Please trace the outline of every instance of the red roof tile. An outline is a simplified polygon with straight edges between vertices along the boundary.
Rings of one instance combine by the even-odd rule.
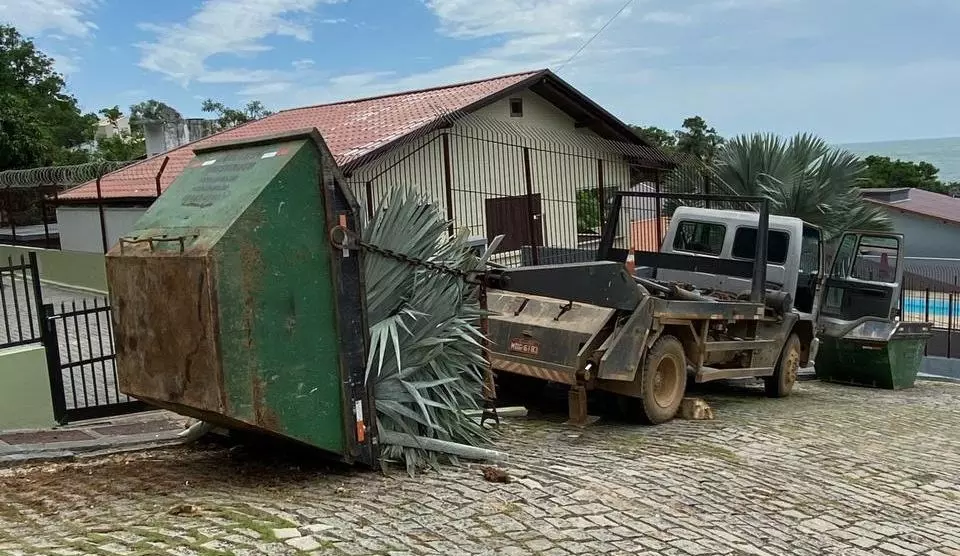
[[[903,189],[896,190],[870,189],[861,190],[865,200],[891,209],[938,219],[947,222],[960,224],[960,198],[957,198],[920,189],[910,188],[906,195],[896,195],[896,193],[903,193]],[[894,197],[889,196],[894,193]]]
[[[275,134],[313,127],[318,129],[340,165],[346,164],[435,121],[441,114],[464,109],[477,102],[537,75],[538,71],[503,76],[472,82],[343,102],[286,110],[205,138],[106,175],[101,180],[101,197],[110,199],[133,198],[151,198],[156,196],[155,178],[166,155],[170,159],[161,177],[161,189],[166,189],[179,175],[193,157],[193,149],[223,142]],[[61,194],[60,200],[88,200],[98,198],[95,183],[89,182]]]

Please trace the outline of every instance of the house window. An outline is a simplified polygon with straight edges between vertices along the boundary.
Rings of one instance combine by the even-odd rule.
[[[682,221],[678,227],[674,241],[673,248],[678,251],[714,255],[719,255],[722,251],[725,234],[725,227],[721,224],[691,221]]]
[[[523,100],[520,98],[514,98],[509,100],[510,106],[510,117],[523,117]]]
[[[732,256],[736,258],[751,260],[755,258],[756,250],[757,228],[742,227],[737,229],[732,248]],[[768,230],[767,259],[768,264],[782,265],[786,262],[789,246],[790,235],[781,231]]]

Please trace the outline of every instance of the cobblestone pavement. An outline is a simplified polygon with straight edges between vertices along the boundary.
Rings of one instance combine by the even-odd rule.
[[[114,353],[112,332],[108,312],[98,311],[83,315],[84,309],[107,306],[106,297],[42,284],[43,303],[54,304],[55,315],[67,314],[72,316],[56,319],[60,359],[65,364],[94,360],[89,363],[72,365],[63,370],[65,398],[68,409],[131,401],[128,397],[118,392],[113,359],[96,360]],[[34,298],[29,274],[17,271],[14,277],[7,273],[0,277],[0,301],[6,308],[4,318],[0,319],[0,343],[34,338],[39,339],[39,315]]]
[[[960,386],[926,381],[909,391],[887,392],[812,383],[802,383],[792,398],[767,400],[754,389],[712,389],[703,394],[718,414],[715,421],[677,421],[654,428],[605,422],[580,431],[559,425],[560,417],[507,421],[499,447],[511,455],[505,468],[515,480],[510,484],[485,483],[478,466],[450,467],[414,478],[308,464],[301,458],[272,461],[209,444],[102,459],[0,471],[0,554],[148,554],[208,556],[218,554],[479,554],[848,555],[960,555]]]

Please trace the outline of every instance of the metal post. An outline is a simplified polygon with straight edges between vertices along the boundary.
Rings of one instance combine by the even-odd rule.
[[[654,181],[656,197],[655,199],[656,207],[655,215],[656,221],[657,238],[656,239],[658,246],[663,247],[659,244],[663,239],[662,221],[661,192],[661,177],[660,172],[658,169],[653,172],[655,177]]]
[[[53,304],[44,304],[41,310],[41,339],[45,349],[48,374],[50,385],[54,420],[61,425],[66,424],[66,401],[61,367],[58,336],[55,321]]]
[[[101,234],[103,253],[107,253],[108,249],[105,219],[105,213],[103,203],[101,185],[101,179],[102,177],[99,171],[96,181],[97,202],[100,221]]]
[[[372,197],[373,193],[372,181],[368,180],[365,184],[366,205],[368,218],[372,219],[374,214]]]
[[[751,291],[751,301],[757,303],[763,303],[765,296],[766,275],[767,267],[767,241],[769,226],[769,201],[764,199],[760,207],[760,211],[755,250],[755,260]]]
[[[169,161],[169,156],[165,156],[164,160],[162,162],[157,174],[156,173],[155,179],[157,198],[161,195],[161,177]]]
[[[495,379],[490,358],[490,342],[488,338],[488,319],[486,315],[488,307],[487,290],[486,280],[481,277],[478,289],[478,299],[481,310],[484,314],[480,322],[481,335],[483,339],[481,344],[484,358],[486,363],[485,365],[483,381],[483,392],[484,408],[481,418],[481,428],[488,417],[492,417],[495,423],[500,424],[499,416],[497,412],[496,401],[497,400]]]
[[[528,216],[529,233],[528,234],[532,252],[532,261],[534,266],[539,265],[539,247],[536,243],[534,235],[536,220],[534,213],[534,209],[532,185],[532,175],[529,148],[524,146],[522,150],[523,155],[524,175],[526,189]]]
[[[947,357],[950,358],[952,352],[951,348],[952,330],[953,321],[954,293],[950,292],[948,300],[948,312],[947,335]]]
[[[449,134],[445,132],[441,134],[442,146],[442,156],[443,162],[444,180],[446,207],[446,214],[449,225],[449,232],[452,236],[454,232],[453,219],[454,221],[453,202],[452,179],[452,174],[449,139]]]
[[[40,192],[40,197],[41,219],[43,224],[45,237],[44,240],[44,247],[50,250],[50,245],[49,228],[47,220],[47,213],[46,215],[47,207],[45,197],[46,197],[41,187]]]
[[[11,230],[13,246],[17,244],[16,235],[16,226],[14,220],[13,209],[12,192],[10,187],[6,187],[7,214]]]
[[[602,231],[605,224],[605,219],[604,208],[605,204],[604,191],[604,173],[603,160],[599,158],[597,160],[597,196],[599,205],[598,208],[601,230]]]
[[[709,173],[706,169],[703,172],[704,194],[710,195],[710,184],[711,186],[710,180]],[[709,209],[712,208],[710,199],[706,199],[705,208]]]
[[[29,265],[30,265],[32,287],[35,299],[35,305],[38,309],[38,316],[42,318],[43,297],[37,257],[36,252],[32,251],[28,254]],[[42,322],[40,327],[42,335]]]
[[[930,289],[928,286],[925,290],[925,302],[924,307],[925,311],[924,322],[930,323],[929,317],[930,299]],[[928,355],[928,342],[924,344],[924,356]]]

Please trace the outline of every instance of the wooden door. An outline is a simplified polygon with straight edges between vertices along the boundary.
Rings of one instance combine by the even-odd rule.
[[[535,194],[531,196],[493,197],[485,199],[486,229],[488,242],[501,233],[505,235],[498,252],[519,250],[524,246],[543,246],[541,195]]]

